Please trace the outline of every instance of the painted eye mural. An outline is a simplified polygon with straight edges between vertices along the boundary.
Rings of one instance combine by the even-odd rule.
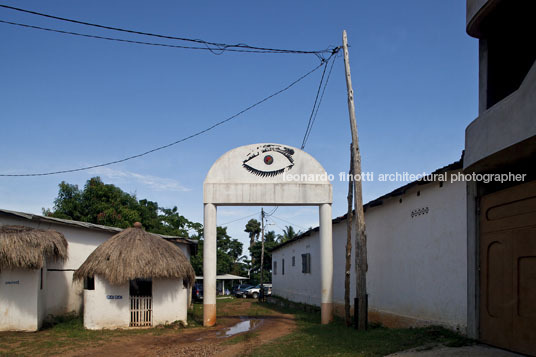
[[[257,148],[248,154],[242,165],[246,170],[255,175],[262,177],[273,177],[291,169],[294,165],[293,154],[294,156],[294,150],[280,145],[264,145]]]

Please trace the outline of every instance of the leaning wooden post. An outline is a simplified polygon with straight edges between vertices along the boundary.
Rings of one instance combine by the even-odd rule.
[[[352,221],[353,215],[352,211],[353,199],[353,151],[352,144],[350,144],[350,166],[348,182],[348,192],[347,199],[348,203],[347,216],[347,238],[345,256],[345,288],[344,292],[345,312],[345,320],[346,326],[351,326],[350,301],[350,296],[351,258],[352,244],[351,240],[352,234]]]
[[[355,205],[356,227],[355,245],[356,255],[355,263],[356,275],[356,292],[357,304],[354,304],[354,311],[357,308],[358,321],[355,322],[358,329],[363,330],[367,328],[367,299],[366,284],[367,258],[366,241],[365,226],[362,196],[362,184],[360,178],[354,182],[354,199]],[[361,157],[359,148],[357,127],[355,114],[354,97],[352,86],[349,60],[349,56],[346,31],[344,29],[343,34],[343,44],[345,68],[348,97],[348,106],[352,139],[354,176],[361,175]]]
[[[260,289],[258,299],[259,297],[259,301],[263,301],[264,299],[264,288],[263,283],[264,253],[264,242],[265,238],[264,231],[265,227],[264,226],[265,214],[263,208],[261,208],[261,236],[262,234],[261,243],[261,252],[260,273]]]

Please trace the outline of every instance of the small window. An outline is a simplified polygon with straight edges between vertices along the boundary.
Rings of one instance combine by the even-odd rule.
[[[151,297],[152,295],[152,280],[150,279],[133,279],[135,280],[130,280],[130,284],[129,289],[130,296],[134,296]]]
[[[44,289],[43,288],[43,268],[41,268],[40,271],[40,290]]]
[[[292,265],[294,268],[295,264],[295,256],[292,256]]]
[[[277,263],[275,260],[273,263],[273,275],[277,275]]]
[[[87,290],[95,290],[95,284],[94,277],[86,277],[84,280],[84,289]]]
[[[281,270],[281,274],[284,275],[285,273],[285,261],[286,260],[282,259]]]
[[[310,258],[310,253],[300,255],[302,256],[302,273],[306,274],[311,272],[310,268],[311,263]]]

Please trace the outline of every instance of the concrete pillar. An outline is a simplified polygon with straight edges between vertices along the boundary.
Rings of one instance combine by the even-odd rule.
[[[216,321],[216,299],[217,245],[217,232],[216,223],[217,225],[216,206],[213,204],[208,203],[204,205],[204,234],[203,257],[203,305],[204,325],[209,327],[214,325]]]
[[[333,255],[332,232],[332,209],[331,204],[323,204],[319,206],[319,222],[320,250],[321,287],[321,324],[327,324],[332,321],[333,317]]]

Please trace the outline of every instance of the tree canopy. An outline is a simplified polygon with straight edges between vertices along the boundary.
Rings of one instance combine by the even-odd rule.
[[[135,195],[124,192],[118,187],[111,184],[105,184],[100,177],[93,177],[86,182],[82,190],[76,185],[70,184],[63,181],[59,184],[59,191],[54,203],[53,209],[47,209],[42,213],[47,216],[124,228],[130,227],[137,221],[141,222],[147,231],[154,233],[184,237],[198,236],[203,225],[191,221],[178,213],[177,207],[169,208],[160,207],[157,202],[150,201],[146,199],[138,200]]]
[[[179,214],[177,207],[169,208],[161,207],[155,202],[144,199],[138,200],[136,196],[125,192],[115,185],[104,183],[100,177],[93,177],[87,181],[82,189],[75,185],[62,181],[59,185],[59,191],[52,209],[44,209],[43,214],[47,216],[124,228],[130,227],[136,222],[141,222],[143,226],[148,232],[194,239],[199,241],[197,254],[191,257],[191,262],[197,275],[203,275],[202,267],[203,245],[203,224],[191,221]],[[217,227],[217,274],[225,274],[248,275],[247,267],[242,254],[242,243],[228,235],[226,228]]]

